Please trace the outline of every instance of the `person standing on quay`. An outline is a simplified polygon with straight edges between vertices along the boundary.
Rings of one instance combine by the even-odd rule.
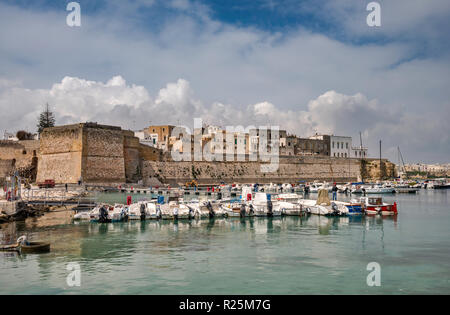
[[[338,189],[336,185],[336,183],[334,183],[332,189],[333,198],[332,196],[333,201],[336,201],[337,199],[337,193]]]

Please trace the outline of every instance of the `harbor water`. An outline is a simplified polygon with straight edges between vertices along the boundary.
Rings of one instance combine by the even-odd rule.
[[[346,217],[332,218],[315,216],[303,217],[224,219],[170,222],[147,221],[101,224],[85,222],[73,224],[68,211],[49,213],[40,218],[30,218],[25,221],[1,225],[0,230],[1,243],[11,243],[21,235],[26,235],[33,240],[50,241],[51,253],[37,255],[10,253],[0,253],[0,294],[262,294],[450,294],[450,203],[448,191],[421,190],[418,194],[383,195],[384,200],[398,202],[399,214],[396,218],[366,217]],[[377,262],[381,269],[381,286],[368,286],[367,278],[371,270],[366,269],[370,262]],[[81,279],[80,286],[70,287],[67,281],[70,263],[79,264]],[[125,196],[120,194],[98,196],[102,201],[123,202]],[[347,200],[343,195],[339,195],[339,200]]]

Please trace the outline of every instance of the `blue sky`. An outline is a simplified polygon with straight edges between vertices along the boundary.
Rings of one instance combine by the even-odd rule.
[[[196,0],[80,0],[83,26],[71,28],[66,25],[66,6],[69,1],[21,0],[0,0],[0,109],[4,114],[0,119],[1,130],[27,129],[33,131],[37,114],[47,101],[54,109],[59,123],[94,120],[133,129],[141,128],[150,123],[192,123],[192,117],[203,117],[208,124],[276,124],[303,137],[318,132],[358,137],[360,131],[373,156],[377,156],[377,143],[382,138],[387,158],[396,159],[396,148],[399,144],[407,161],[449,162],[450,146],[448,117],[450,113],[450,94],[448,87],[450,76],[450,2],[446,0],[413,0],[381,1],[382,27],[370,28],[366,23],[368,1],[360,0],[253,0]]]

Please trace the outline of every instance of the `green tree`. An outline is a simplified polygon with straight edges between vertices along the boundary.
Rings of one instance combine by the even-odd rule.
[[[37,126],[39,135],[44,129],[44,128],[53,127],[55,126],[55,118],[53,112],[51,112],[49,108],[49,104],[47,103],[45,108],[43,112],[42,111],[39,117],[38,125]]]
[[[16,137],[20,140],[33,140],[33,134],[30,133],[26,131],[22,130],[21,130],[16,133]]]

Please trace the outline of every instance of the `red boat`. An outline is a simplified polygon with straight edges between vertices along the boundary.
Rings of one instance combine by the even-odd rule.
[[[374,215],[393,216],[398,214],[396,201],[392,204],[385,203],[383,202],[381,197],[363,197],[365,198],[360,198],[362,199],[366,214],[369,215]]]

